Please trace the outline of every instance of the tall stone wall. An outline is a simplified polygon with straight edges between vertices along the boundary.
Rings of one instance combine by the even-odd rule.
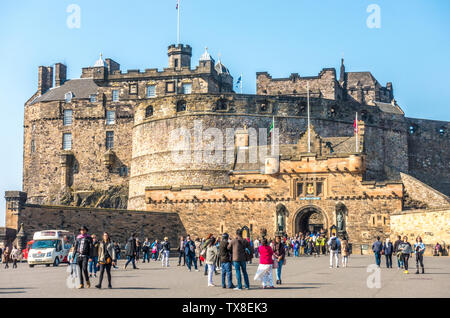
[[[425,203],[427,207],[432,208],[439,208],[450,205],[450,199],[446,196],[411,176],[403,173],[401,173],[401,177],[406,191],[411,199]]]
[[[409,174],[444,194],[450,197],[450,137],[449,133],[450,127],[450,122],[428,120],[420,119],[406,118],[409,131],[407,142],[408,148]]]

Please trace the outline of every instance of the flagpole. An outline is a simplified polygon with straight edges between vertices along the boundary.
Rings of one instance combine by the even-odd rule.
[[[309,91],[309,82],[307,82],[307,104],[308,122],[308,153],[312,152],[311,151],[310,142],[311,142],[310,127],[310,108]]]
[[[178,0],[177,5],[177,44],[180,44],[180,1]]]
[[[357,111],[356,113],[356,120],[355,118],[356,122],[355,133],[356,133],[355,144],[355,151],[358,152],[358,131],[359,129],[358,124],[358,120]]]
[[[241,73],[241,83],[240,92],[242,95],[243,89],[243,73]]]

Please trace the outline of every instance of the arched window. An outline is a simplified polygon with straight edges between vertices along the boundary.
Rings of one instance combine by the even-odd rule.
[[[177,102],[176,107],[176,111],[179,112],[186,111],[186,102],[183,100],[181,100]]]
[[[147,108],[146,106],[145,112],[145,116],[146,118],[152,116],[153,114],[153,108],[152,106],[148,106]]]

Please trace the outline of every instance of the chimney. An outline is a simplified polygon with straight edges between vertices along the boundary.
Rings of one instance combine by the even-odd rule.
[[[38,91],[40,95],[44,94],[48,90],[53,87],[53,68],[51,67],[39,66],[38,77]]]
[[[55,87],[59,87],[59,86],[63,85],[66,80],[67,72],[67,66],[61,63],[56,63],[55,66]]]

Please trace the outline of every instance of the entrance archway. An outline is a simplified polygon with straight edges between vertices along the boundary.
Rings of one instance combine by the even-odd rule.
[[[322,229],[327,232],[327,221],[326,217],[322,211],[319,208],[312,206],[306,207],[301,209],[297,214],[295,218],[294,225],[294,234],[300,233],[311,232],[320,232]]]

